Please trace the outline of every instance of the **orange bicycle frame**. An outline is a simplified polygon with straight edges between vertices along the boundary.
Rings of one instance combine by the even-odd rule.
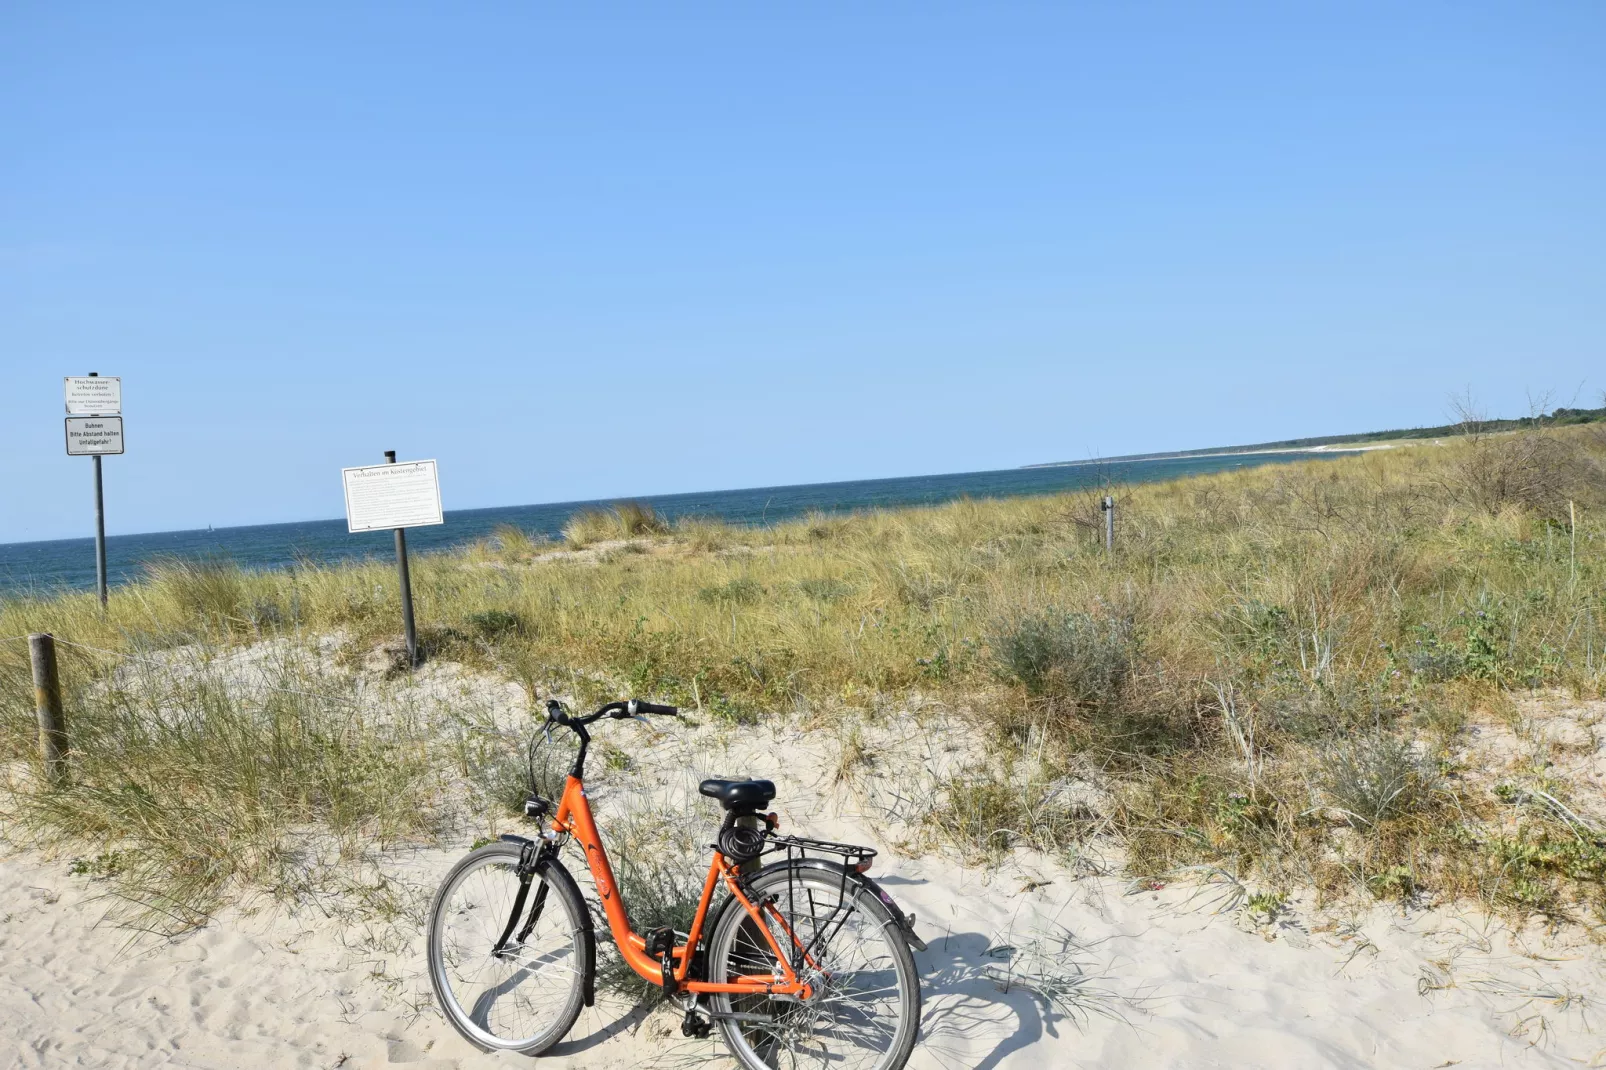
[[[678,992],[787,995],[806,1000],[812,996],[812,986],[798,978],[759,909],[742,890],[738,880],[739,868],[715,849],[686,944],[672,948],[673,978]],[[632,929],[599,832],[596,826],[581,779],[569,775],[551,826],[553,833],[572,836],[582,848],[614,940],[624,961],[640,976],[655,984],[663,984],[663,965],[645,952],[646,940]],[[688,979],[694,952],[698,944],[715,889],[722,881],[735,899],[758,924],[782,972],[782,976],[744,975],[731,982],[712,982]],[[781,913],[766,903],[766,913],[774,919],[811,967],[818,968]]]

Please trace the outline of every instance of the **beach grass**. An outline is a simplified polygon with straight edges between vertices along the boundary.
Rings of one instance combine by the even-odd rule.
[[[586,704],[627,694],[658,698],[734,725],[799,714],[810,724],[896,718],[910,705],[938,703],[972,721],[989,742],[962,774],[934,784],[925,827],[973,851],[1072,850],[1092,835],[1112,838],[1133,874],[1156,876],[1207,863],[1271,885],[1377,897],[1478,896],[1502,908],[1595,919],[1606,906],[1606,833],[1574,826],[1554,806],[1510,804],[1541,790],[1571,814],[1566,785],[1523,773],[1471,778],[1455,768],[1471,722],[1510,722],[1511,696],[1547,691],[1585,697],[1600,694],[1606,575],[1606,440],[1593,426],[1471,436],[1355,456],[1118,489],[1116,548],[1106,553],[1092,494],[972,501],[739,528],[696,517],[671,526],[630,503],[577,516],[559,545],[507,528],[480,544],[414,561],[414,593],[426,655]],[[25,650],[0,647],[0,746],[10,765],[8,810],[36,835],[103,838],[109,847],[204,859],[232,879],[264,880],[260,844],[234,829],[262,828],[268,844],[297,822],[427,837],[465,760],[392,722],[334,729],[302,707],[123,698],[114,658],[65,646],[74,714],[83,724],[74,788],[54,794],[37,774]],[[347,680],[372,670],[372,653],[395,646],[400,612],[393,568],[385,562],[245,572],[225,562],[162,562],[114,594],[104,615],[89,594],[13,600],[0,605],[0,636],[37,630],[122,655],[248,648],[270,640],[332,641]],[[90,798],[123,798],[131,762],[192,786],[92,821]],[[1102,809],[1062,803],[1067,780],[1097,780]],[[284,724],[294,729],[269,768],[247,759],[247,740],[279,742]],[[180,708],[185,732],[149,730]],[[193,815],[234,814],[224,829]]]

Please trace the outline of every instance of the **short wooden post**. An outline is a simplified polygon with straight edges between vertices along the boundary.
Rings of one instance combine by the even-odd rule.
[[[1115,503],[1112,496],[1106,496],[1102,498],[1100,507],[1104,514],[1105,526],[1105,541],[1107,553],[1113,552],[1113,540]]]
[[[33,633],[28,636],[39,726],[41,754],[45,763],[47,775],[53,784],[65,782],[67,770],[68,740],[63,710],[56,654],[53,636],[48,633]]]

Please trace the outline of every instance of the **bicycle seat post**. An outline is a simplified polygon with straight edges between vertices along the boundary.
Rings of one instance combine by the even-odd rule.
[[[747,813],[735,816],[731,822],[736,828],[759,830],[767,828],[761,817],[755,813]],[[739,864],[738,871],[745,876],[757,872],[762,866],[760,859],[756,857]]]

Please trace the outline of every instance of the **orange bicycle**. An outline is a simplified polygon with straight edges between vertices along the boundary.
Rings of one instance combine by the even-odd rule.
[[[571,716],[555,701],[547,702],[546,734],[557,725],[576,732],[580,746],[556,807],[532,788],[524,813],[535,821],[553,815],[538,839],[510,835],[470,853],[448,873],[430,906],[428,968],[436,996],[454,1028],[482,1049],[540,1054],[564,1038],[595,994],[595,933],[590,911],[558,854],[572,839],[583,851],[612,937],[625,963],[683,1007],[682,1034],[700,1038],[716,1028],[739,1062],[752,1069],[819,1065],[839,1070],[900,1070],[917,1040],[921,995],[912,949],[925,950],[908,915],[866,873],[877,852],[866,847],[779,835],[776,815],[761,812],[776,794],[768,780],[704,780],[699,792],[722,803],[725,813],[689,934],[661,928],[638,934],[631,925],[583,787],[589,725],[599,720],[679,714],[673,706],[631,700],[608,703],[587,716]]]

